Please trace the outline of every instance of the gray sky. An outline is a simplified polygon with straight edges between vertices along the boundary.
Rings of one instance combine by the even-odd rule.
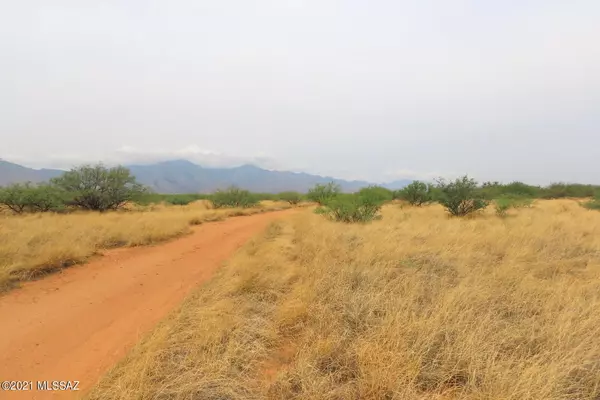
[[[558,180],[600,183],[600,0],[410,0],[214,0],[130,1],[0,0],[0,157],[34,167],[66,167],[83,162],[145,162],[183,157],[207,166],[224,166],[250,162],[267,168],[296,170],[376,181],[469,173],[480,180],[519,180],[543,184]]]

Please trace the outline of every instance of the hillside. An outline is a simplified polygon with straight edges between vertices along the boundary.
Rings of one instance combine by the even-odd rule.
[[[304,192],[316,184],[333,181],[339,184],[343,190],[348,192],[357,190],[371,183],[364,181],[350,181],[302,173],[283,171],[271,171],[250,165],[245,165],[233,168],[206,168],[185,160],[173,160],[147,165],[127,165],[139,182],[150,187],[158,193],[206,193],[233,185],[255,192],[275,193],[290,190]],[[64,171],[47,169],[36,170],[0,160],[0,185],[22,182],[43,182],[61,174]],[[400,188],[411,182],[407,181],[397,181],[385,186],[391,189]]]
[[[0,159],[0,186],[2,186],[14,183],[31,182],[37,183],[46,181],[63,173],[64,171],[53,169],[35,169],[29,168],[16,164],[5,161]]]

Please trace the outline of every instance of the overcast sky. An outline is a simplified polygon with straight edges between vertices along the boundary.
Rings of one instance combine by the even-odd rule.
[[[72,0],[0,0],[0,158],[36,167],[67,167],[83,162],[125,163],[184,158],[208,166],[238,165],[247,162],[273,169],[286,169],[377,181],[469,174],[481,180],[520,181],[544,184],[553,181],[600,182],[600,1],[596,0],[253,0],[117,0],[90,1]]]

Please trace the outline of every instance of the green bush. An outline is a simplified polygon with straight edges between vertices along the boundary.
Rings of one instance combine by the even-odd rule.
[[[513,208],[513,203],[510,199],[504,198],[499,198],[501,199],[496,199],[494,203],[496,215],[500,217],[506,217],[509,209]]]
[[[326,213],[331,219],[339,222],[352,223],[362,223],[371,221],[380,218],[379,213],[382,206],[382,201],[378,200],[375,196],[370,195],[350,194],[343,194],[335,197],[328,201],[326,205]]]
[[[0,204],[19,214],[25,212],[38,212],[57,211],[64,208],[64,193],[60,190],[52,185],[44,184],[34,185],[29,182],[24,184],[14,184],[0,189]]]
[[[27,211],[30,205],[31,184],[27,183],[25,184],[14,184],[0,188],[0,204],[6,207],[15,213],[19,214]]]
[[[599,210],[600,212],[600,190],[595,190],[595,192],[594,199],[588,202],[583,204],[583,206],[591,210]]]
[[[390,190],[380,186],[372,185],[365,188],[360,189],[358,193],[360,196],[373,199],[374,200],[383,203],[390,201],[394,199],[394,193]]]
[[[301,194],[297,192],[289,191],[286,192],[278,193],[277,198],[283,201],[285,201],[292,205],[296,205],[301,202],[302,198]]]
[[[167,199],[166,201],[168,204],[175,205],[184,206],[189,204],[197,200],[192,197],[188,196],[175,196]]]
[[[600,200],[593,200],[583,204],[584,207],[589,209],[592,210],[596,210],[600,211]]]
[[[408,185],[404,188],[400,190],[398,194],[398,198],[407,201],[410,205],[421,206],[428,203],[432,200],[432,186],[420,181],[414,181]]]
[[[598,186],[578,184],[554,183],[542,189],[541,197],[545,199],[553,199],[569,197],[578,198],[583,198],[590,197],[594,196],[596,191],[598,190]]]
[[[164,203],[172,205],[186,205],[196,201],[204,199],[208,199],[210,196],[206,194],[193,193],[185,194],[167,194],[147,193],[135,200],[137,204],[144,205]]]
[[[308,199],[321,205],[325,205],[329,201],[341,193],[341,186],[333,182],[331,182],[327,184],[318,184],[309,190],[307,195]]]
[[[169,195],[165,197],[164,201],[169,204],[174,205],[181,205],[179,206],[187,205],[191,203],[199,200],[208,198],[208,195],[194,194],[177,194],[173,195]]]
[[[143,195],[138,197],[135,202],[136,204],[143,205],[157,204],[163,202],[165,197],[165,195],[154,193],[153,193],[149,191],[147,193]]]
[[[477,191],[477,182],[466,175],[451,182],[447,182],[439,178],[437,187],[440,193],[439,201],[446,209],[451,216],[465,216],[486,208],[489,203],[483,199],[481,192]]]
[[[513,208],[514,209],[529,207],[531,207],[533,200],[529,198],[522,197],[516,196],[509,196],[505,197],[502,197],[495,200],[494,203],[496,214],[501,217],[505,217],[509,209]]]
[[[276,194],[270,193],[253,193],[253,196],[259,201],[267,200],[274,201],[278,200],[278,198]]]
[[[259,202],[259,199],[249,191],[232,186],[224,190],[218,190],[209,198],[215,208],[244,208],[256,206]]]
[[[511,203],[513,208],[527,208],[532,207],[533,203],[533,199],[532,198],[517,196],[507,196],[506,199],[510,200]]]
[[[596,191],[600,190],[600,187],[592,185],[559,183],[554,183],[548,186],[544,187],[529,185],[517,181],[505,185],[498,182],[486,182],[478,189],[482,194],[483,198],[490,200],[503,197],[527,198],[531,199],[534,198],[553,199],[569,197],[580,198],[592,197]]]
[[[528,185],[521,182],[516,181],[502,187],[502,194],[514,197],[525,198],[533,198],[539,196],[540,192],[540,188],[535,186]]]
[[[65,209],[65,200],[67,196],[65,193],[58,188],[49,184],[40,184],[30,189],[29,200],[29,209],[32,211],[37,212],[60,211]]]
[[[528,185],[521,182],[516,181],[505,185],[498,182],[485,182],[479,190],[484,198],[488,200],[504,197],[536,198],[540,196],[541,191],[540,187]]]
[[[106,168],[101,164],[93,166],[85,165],[73,169],[56,178],[51,180],[52,185],[62,190],[65,195],[67,204],[84,209],[98,211],[116,210],[122,207],[128,202],[137,200],[147,193],[147,189],[138,183],[127,168],[120,166],[112,168]]]

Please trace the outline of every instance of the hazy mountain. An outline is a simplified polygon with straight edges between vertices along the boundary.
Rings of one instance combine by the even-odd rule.
[[[370,184],[363,181],[349,181],[301,173],[265,170],[255,166],[248,165],[232,168],[205,168],[185,160],[175,160],[149,165],[132,165],[128,167],[139,182],[149,186],[161,193],[210,192],[233,185],[255,192],[279,192],[289,190],[304,192],[317,183],[325,183],[333,181],[341,185],[344,191],[353,191]]]
[[[150,187],[158,193],[207,193],[233,185],[255,192],[270,192],[275,193],[290,190],[304,192],[316,184],[333,181],[337,183],[347,192],[355,191],[371,184],[365,181],[350,181],[315,175],[282,171],[271,171],[250,165],[245,165],[233,168],[206,168],[185,160],[175,160],[146,165],[131,165],[127,166],[139,182]],[[26,181],[37,182],[46,181],[63,173],[65,171],[46,169],[36,170],[0,160],[0,185]],[[382,186],[392,189],[399,189],[411,181],[396,181]]]
[[[37,170],[21,166],[17,164],[11,163],[0,159],[0,186],[7,185],[13,183],[21,183],[30,181],[35,183],[47,181],[52,178],[58,176],[65,171],[50,169],[41,169]]]

